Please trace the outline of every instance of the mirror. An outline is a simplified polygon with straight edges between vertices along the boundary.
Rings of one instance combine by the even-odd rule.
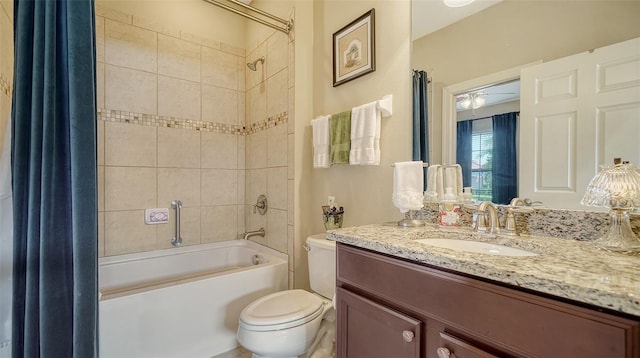
[[[455,107],[456,95],[475,89],[519,78],[521,68],[542,62],[546,62],[638,37],[640,33],[636,20],[640,14],[640,3],[620,1],[568,1],[538,2],[515,0],[505,0],[498,3],[494,2],[479,12],[422,37],[414,38],[412,50],[412,68],[426,70],[432,80],[429,97],[430,109],[431,163],[455,163],[455,128],[456,118]],[[440,1],[429,1],[413,0],[412,11],[425,11],[424,7]],[[544,206],[589,209],[577,203]],[[428,23],[427,15],[414,13],[412,17]]]

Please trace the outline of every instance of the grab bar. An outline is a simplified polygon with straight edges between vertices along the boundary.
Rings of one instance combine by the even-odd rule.
[[[181,246],[182,244],[182,239],[180,233],[180,213],[182,205],[182,202],[179,200],[173,200],[171,206],[174,210],[175,208],[175,234],[171,240],[171,244],[174,246]]]

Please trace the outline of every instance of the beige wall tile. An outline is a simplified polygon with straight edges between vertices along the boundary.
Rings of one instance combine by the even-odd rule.
[[[200,45],[173,37],[160,34],[158,36],[158,74],[196,82],[200,82]]]
[[[240,57],[245,57],[246,53],[244,48],[242,48],[224,43],[221,43],[221,51],[228,53],[233,54]]]
[[[291,179],[287,181],[287,209],[288,215],[287,224],[290,225],[294,225],[294,216],[295,210],[294,205],[295,185],[295,181]]]
[[[237,170],[213,169],[201,169],[201,205],[205,206],[220,205],[233,205],[237,204],[238,181]]]
[[[266,90],[263,86],[258,85],[253,87],[246,92],[246,107],[245,122],[247,126],[262,121],[266,120],[266,105],[267,101]]]
[[[238,169],[245,169],[246,167],[245,162],[246,164],[245,154],[246,156],[246,136],[242,135],[244,136],[237,136],[238,149],[237,152],[237,165]]]
[[[144,210],[130,211],[105,212],[105,256],[110,256],[135,252],[150,251],[156,249],[157,235],[157,225],[146,225],[144,222]]]
[[[224,206],[210,206],[202,207],[201,212],[201,228],[201,239],[202,243],[216,242],[236,239],[238,235],[237,228],[238,214],[236,205],[226,205]]]
[[[180,228],[182,240],[182,246],[196,245],[201,243],[201,207],[190,207],[192,208],[183,207],[181,210],[181,226]],[[170,248],[174,246],[170,242],[175,235],[175,211],[170,208],[170,221],[166,224],[158,224],[158,248]]]
[[[200,189],[200,169],[158,168],[158,203],[159,207],[170,207],[173,200],[181,200],[183,204],[183,208],[194,207],[199,207],[201,194]]]
[[[265,168],[267,161],[267,136],[266,131],[261,131],[248,135],[245,139],[247,144],[246,149],[245,160],[246,168],[248,169]]]
[[[157,35],[155,32],[143,29],[139,27],[122,23],[108,19],[105,19],[105,62],[108,64],[116,65],[138,70],[155,73],[157,72]]]
[[[287,209],[287,171],[286,167],[279,167],[275,168],[267,168],[267,194],[270,208],[285,210]]]
[[[244,170],[239,170],[237,171],[238,183],[238,196],[237,203],[240,204],[244,204],[246,201],[246,185],[245,187],[246,179],[246,171]]]
[[[216,123],[223,123],[233,125],[238,125],[238,91],[202,84],[202,117],[204,121],[210,121]]]
[[[96,33],[95,37],[96,41],[96,62],[104,62],[105,60],[105,18],[101,16],[95,16],[95,29]]]
[[[291,87],[288,91],[288,107],[287,111],[288,123],[288,133],[294,133],[295,127],[295,87]]]
[[[105,182],[105,168],[102,164],[97,167],[98,184],[96,190],[97,188],[98,206],[98,211],[103,211],[105,210],[105,206],[104,202],[105,198],[104,196]]]
[[[237,90],[240,91],[244,92],[246,88],[246,82],[245,78],[246,76],[246,72],[244,71],[248,71],[247,63],[246,58],[243,56],[237,58],[237,68],[238,72],[237,85]]]
[[[287,250],[289,269],[290,272],[293,272],[294,268],[294,226],[290,225],[288,225],[287,232],[287,243],[288,247]]]
[[[245,211],[248,210],[246,206],[247,205],[238,205],[237,208],[238,217],[237,234],[240,239],[242,234],[243,236],[246,230],[245,223]]]
[[[99,2],[96,2],[95,9],[96,15],[104,17],[108,19],[115,20],[123,23],[132,24],[132,16],[105,6]]]
[[[183,80],[159,75],[158,78],[158,115],[168,116],[186,119],[197,120],[201,120],[201,87],[200,83]]]
[[[290,88],[294,87],[295,83],[295,42],[290,42],[288,45],[288,63],[287,68],[288,76],[288,88]]]
[[[267,184],[266,169],[252,169],[245,171],[245,199],[245,203],[249,205],[255,205],[258,198],[262,194],[266,195],[267,189]]]
[[[123,167],[113,167],[107,166],[105,169],[105,211],[126,210],[143,209],[156,207],[157,203],[156,197],[157,169],[153,168]]]
[[[287,144],[288,140],[287,135],[287,129],[285,125],[279,125],[268,129],[267,130],[267,167],[283,166],[287,166]]]
[[[295,171],[295,159],[294,161],[295,155],[295,146],[294,141],[295,139],[294,134],[288,134],[287,137],[288,146],[287,147],[287,165],[288,171],[287,178],[290,179],[294,179]]]
[[[200,168],[200,132],[192,130],[158,127],[158,167],[187,168]]]
[[[133,16],[132,21],[133,24],[142,28],[156,32],[166,35],[172,36],[178,38],[180,37],[180,31],[177,27],[168,26],[163,22],[155,20],[155,19],[137,16]]]
[[[98,120],[96,125],[97,147],[97,165],[104,165],[105,158],[104,148],[105,150],[105,140],[104,136],[105,128],[105,121]]]
[[[269,78],[287,67],[289,58],[288,45],[288,39],[286,34],[278,32],[276,32],[268,38],[266,43],[267,49],[267,57],[269,61],[266,62],[267,78]]]
[[[105,65],[105,108],[148,114],[157,114],[157,96],[158,86],[156,74],[110,65]]]
[[[202,67],[202,83],[205,84],[217,86],[229,89],[237,90],[238,75],[237,64],[237,56],[217,50],[206,47],[202,47],[201,51]]]
[[[288,105],[287,71],[283,70],[268,78],[267,83],[267,118],[287,111]]]
[[[245,92],[238,92],[238,116],[237,121],[238,125],[243,126],[245,126],[247,122],[246,121],[245,117],[246,109],[246,99],[245,101],[246,96]]]
[[[107,121],[105,124],[105,164],[111,166],[156,167],[157,135],[157,127]]]
[[[97,102],[96,104],[98,109],[105,108],[105,64],[99,61],[96,65],[96,92]]]
[[[181,31],[180,38],[184,40],[199,44],[210,48],[220,50],[220,41],[203,37],[203,36],[198,35],[183,31]]]
[[[201,132],[201,168],[212,168],[237,169],[238,163],[238,147],[237,140],[238,136],[234,134],[227,134],[208,132]]]
[[[265,57],[265,63],[263,64],[258,63],[256,67],[256,71],[249,70],[248,67],[245,73],[246,81],[246,90],[250,89],[262,82],[266,79],[266,71],[265,69],[266,63],[271,60],[266,56],[266,43],[263,43],[259,46],[249,54],[248,54],[246,58],[246,62],[250,63],[261,57]]]
[[[267,240],[267,246],[284,253],[288,253],[287,234],[287,215],[285,210],[272,209],[267,212],[267,232],[266,236]]]
[[[98,215],[98,257],[104,257],[105,255],[105,243],[104,216],[105,216],[104,212],[99,212]]]

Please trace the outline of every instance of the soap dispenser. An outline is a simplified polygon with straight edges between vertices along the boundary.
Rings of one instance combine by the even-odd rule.
[[[451,187],[447,187],[444,194],[443,199],[439,205],[438,225],[443,226],[460,226],[460,205],[457,196],[453,193],[453,189]]]

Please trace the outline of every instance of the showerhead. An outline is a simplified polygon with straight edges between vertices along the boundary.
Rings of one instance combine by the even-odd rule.
[[[259,61],[262,64],[264,64],[265,58],[263,57],[265,56],[261,57],[252,62],[248,63],[247,62],[247,66],[250,70],[255,71],[256,71],[257,67],[256,66]]]

